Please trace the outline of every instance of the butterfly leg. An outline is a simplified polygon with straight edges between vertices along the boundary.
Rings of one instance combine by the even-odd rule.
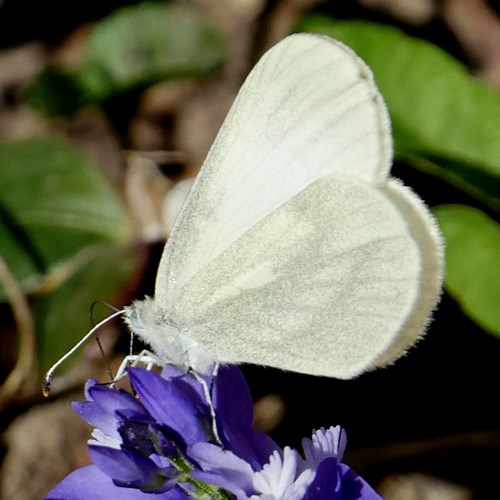
[[[212,374],[212,382],[211,380],[210,389],[204,378],[199,376],[194,370],[190,370],[194,378],[199,382],[202,387],[206,401],[209,407],[212,423],[212,430],[216,443],[222,447],[223,446],[219,436],[217,427],[215,410],[212,399],[212,392],[219,366],[219,364],[215,362]]]
[[[138,366],[140,364],[146,365],[146,370],[151,370],[153,366],[157,366],[162,367],[164,363],[153,353],[147,350],[142,350],[139,354],[133,355],[127,355],[123,360],[114,378],[112,386],[126,375],[127,368],[132,367]]]

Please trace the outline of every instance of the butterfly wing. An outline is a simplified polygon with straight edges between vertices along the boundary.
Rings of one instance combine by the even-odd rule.
[[[437,224],[420,198],[396,179],[389,179],[381,189],[386,197],[392,202],[407,225],[408,231],[418,251],[419,257],[419,268],[415,284],[418,290],[416,300],[405,318],[392,343],[374,362],[374,366],[385,366],[398,358],[422,336],[430,320],[430,315],[439,300],[442,288],[444,260],[443,243]]]
[[[242,88],[179,215],[163,255],[157,277],[155,302],[144,307],[154,326],[141,335],[168,359],[168,350],[177,345],[176,360],[203,371],[210,359],[225,362],[249,362],[315,374],[346,378],[393,361],[420,335],[439,296],[442,263],[439,234],[428,211],[414,194],[387,176],[391,158],[390,129],[386,109],[366,65],[348,48],[325,37],[302,34],[289,37],[270,50],[255,67]]]
[[[191,192],[178,218],[170,239],[166,246],[157,277],[156,299],[167,306],[174,304],[185,283],[266,216],[317,179],[333,173],[344,174],[375,183],[385,179],[392,159],[389,121],[384,103],[375,86],[370,69],[347,47],[326,37],[308,34],[297,34],[284,39],[264,55],[245,81],[213,145]]]
[[[248,362],[312,374],[348,378],[393,359],[397,347],[399,355],[408,342],[421,332],[421,321],[406,325],[416,310],[422,285],[427,280],[423,273],[421,247],[406,214],[402,215],[400,197],[408,205],[412,204],[404,191],[399,191],[396,203],[379,188],[360,180],[340,177],[330,177],[317,181],[289,200],[235,242],[187,283],[177,301],[174,316],[213,358],[223,362]],[[433,250],[434,239],[430,237],[424,245],[426,251]],[[429,307],[421,305],[418,316],[426,318]]]

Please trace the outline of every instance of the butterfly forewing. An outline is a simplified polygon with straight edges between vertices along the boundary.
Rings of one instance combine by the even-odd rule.
[[[318,178],[334,173],[351,176],[374,182],[384,178],[389,169],[391,152],[388,119],[385,106],[374,84],[370,70],[350,49],[325,37],[303,34],[288,37],[266,53],[249,75],[219,133],[198,177],[193,190],[182,210],[165,251],[157,278],[156,296],[163,302],[175,301],[178,293],[188,280],[262,219]]]

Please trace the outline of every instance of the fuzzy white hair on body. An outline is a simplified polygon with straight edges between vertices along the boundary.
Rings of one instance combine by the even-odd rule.
[[[189,327],[170,317],[153,298],[147,297],[141,301],[136,301],[130,306],[125,308],[124,320],[131,332],[151,347],[163,364],[171,364],[186,372],[191,369],[198,373],[206,373],[212,365],[216,362],[216,358],[191,335]]]

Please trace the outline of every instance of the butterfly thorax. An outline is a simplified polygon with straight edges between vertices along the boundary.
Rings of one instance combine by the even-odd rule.
[[[183,320],[162,309],[154,299],[148,297],[142,301],[136,301],[130,306],[125,309],[125,322],[133,333],[141,338],[144,342],[150,346],[163,363],[173,365],[186,371],[191,368],[200,373],[206,372],[213,362],[212,356],[208,355],[200,344],[194,339],[188,326]]]

